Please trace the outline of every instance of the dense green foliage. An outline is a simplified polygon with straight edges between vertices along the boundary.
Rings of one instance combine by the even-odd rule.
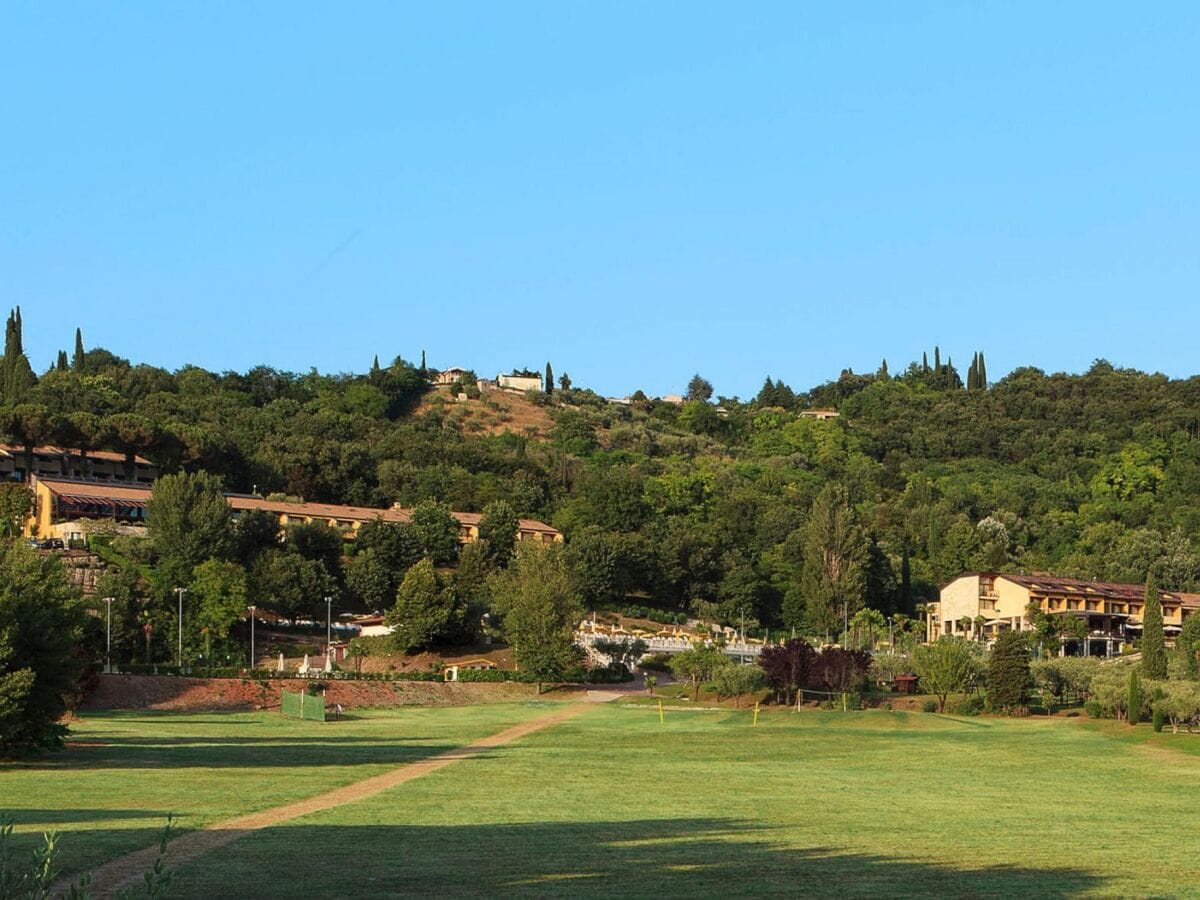
[[[58,560],[43,558],[18,542],[8,542],[0,551],[0,756],[60,745],[67,729],[59,721],[76,691],[81,666],[73,652],[82,630],[82,615],[77,596],[69,586]]]
[[[417,555],[403,552],[359,562],[353,549],[341,559],[251,539],[247,547],[217,554],[246,568],[251,599],[284,612],[319,614],[325,593],[335,596],[338,609],[387,609],[406,568],[423,555],[443,566],[455,562],[449,524],[434,508],[540,518],[564,530],[583,603],[614,606],[634,596],[640,605],[837,639],[841,624],[863,606],[913,617],[944,581],[968,569],[1032,570],[1141,583],[1153,572],[1167,591],[1200,587],[1200,555],[1192,537],[1200,526],[1200,378],[1176,380],[1096,363],[1080,376],[1022,368],[992,382],[979,352],[966,383],[937,349],[928,361],[865,376],[846,370],[835,380],[802,392],[769,377],[755,399],[717,397],[706,378],[692,377],[683,405],[650,400],[636,390],[629,405],[614,405],[575,385],[529,397],[553,422],[544,440],[535,428],[491,435],[460,407],[434,403],[414,412],[429,387],[426,370],[399,359],[359,375],[291,374],[261,366],[244,373],[214,373],[190,366],[172,373],[78,343],[69,369],[56,365],[36,379],[27,376],[15,312],[11,325],[0,430],[22,447],[47,442],[150,456],[167,473],[204,471],[220,478],[225,489],[375,506],[429,504],[415,521]],[[154,653],[167,626],[164,593],[146,582],[139,597],[155,624]],[[803,415],[813,408],[836,408],[841,416],[824,422]],[[497,540],[488,565],[503,569],[505,548]],[[142,553],[135,561],[158,572],[162,560]],[[191,567],[199,563],[184,541],[177,552]],[[182,566],[162,583],[187,578]]]

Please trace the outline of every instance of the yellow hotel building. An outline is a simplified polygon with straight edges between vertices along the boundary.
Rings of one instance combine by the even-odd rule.
[[[1115,656],[1141,634],[1145,589],[1143,585],[1090,581],[1044,575],[1021,575],[994,573],[965,573],[942,588],[937,602],[926,605],[927,638],[930,642],[945,634],[992,641],[1001,630],[1030,630],[1031,624],[1026,616],[1027,607],[1034,602],[1047,615],[1079,618],[1085,621],[1087,636],[1080,640],[1067,640],[1062,652],[1074,655]],[[1168,641],[1178,634],[1184,620],[1200,611],[1200,594],[1160,591],[1165,631]]]
[[[144,533],[151,488],[147,486],[51,478],[35,478],[32,483],[34,494],[34,509],[25,526],[25,535],[41,538],[59,538],[65,541],[81,541],[101,523],[114,523],[118,531],[130,534]],[[271,500],[255,495],[227,494],[226,498],[235,519],[246,510],[264,510],[276,515],[282,527],[297,523],[322,522],[339,530],[346,539],[352,539],[363,523],[374,520],[401,523],[411,521],[411,510],[397,507],[379,508]],[[558,530],[538,520],[520,519],[518,523],[518,540],[546,543],[561,542],[564,538]],[[464,544],[478,540],[481,515],[477,513],[451,512],[459,525],[459,540]]]

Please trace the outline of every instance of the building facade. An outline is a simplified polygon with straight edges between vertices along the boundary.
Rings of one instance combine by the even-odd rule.
[[[105,531],[137,535],[145,532],[146,512],[152,489],[146,486],[53,478],[34,478],[34,508],[25,528],[26,535],[41,538],[60,538],[65,541],[85,541],[89,534]],[[298,523],[322,522],[338,530],[347,539],[352,539],[363,524],[375,520],[403,523],[411,520],[411,510],[399,507],[381,508],[272,500],[254,495],[226,494],[234,520],[248,510],[264,510],[276,516],[281,527]],[[520,519],[518,523],[518,540],[545,543],[563,541],[561,532],[538,520]],[[459,542],[465,544],[479,540],[480,513],[451,512],[459,526]]]
[[[1024,631],[1032,628],[1028,613],[1031,603],[1048,616],[1079,619],[1082,623],[1067,631],[1062,651],[1068,655],[1115,656],[1141,636],[1145,589],[1143,585],[1090,581],[1045,575],[989,573],[965,573],[941,588],[938,601],[926,605],[927,640],[932,641],[943,635],[956,635],[992,642],[1001,631]],[[1159,591],[1167,640],[1177,637],[1185,619],[1200,612],[1200,594]]]
[[[137,455],[128,460],[124,454],[109,451],[95,450],[82,451],[54,446],[37,446],[29,456],[20,445],[0,444],[0,477],[8,480],[29,481],[31,477],[58,477],[151,484],[158,473],[157,467],[147,459]]]

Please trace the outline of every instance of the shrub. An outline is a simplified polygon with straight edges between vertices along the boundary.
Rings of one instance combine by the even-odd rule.
[[[933,713],[938,711],[938,702],[930,697],[924,701],[922,705],[922,711],[928,713]]]
[[[1161,733],[1163,730],[1165,717],[1161,704],[1154,704],[1152,712],[1152,728],[1155,733]]]
[[[961,716],[977,716],[983,711],[984,705],[983,699],[977,695],[973,695],[965,698],[955,705],[953,709],[953,714]]]
[[[1100,702],[1094,699],[1085,701],[1084,708],[1088,715],[1093,718],[1100,718],[1104,715],[1104,710]]]

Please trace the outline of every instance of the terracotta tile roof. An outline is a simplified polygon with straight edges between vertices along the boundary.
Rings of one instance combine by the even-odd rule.
[[[995,573],[992,577],[1001,578],[1036,592],[1127,601],[1141,601],[1145,594],[1145,585],[1083,580],[1038,574],[1032,575]],[[1175,601],[1190,607],[1200,607],[1200,594],[1168,591],[1160,591],[1160,598],[1165,601]]]
[[[228,494],[227,500],[233,510],[258,509],[291,516],[364,522],[380,519],[386,522],[404,523],[410,521],[412,510],[398,507],[381,508],[273,500],[248,495]],[[151,488],[123,484],[118,482],[98,482],[42,477],[38,482],[60,497],[78,500],[100,500],[146,502],[151,494]],[[537,520],[519,519],[519,526],[522,531],[543,534],[558,534],[557,529]],[[477,526],[483,517],[479,513],[451,512],[461,526]]]

